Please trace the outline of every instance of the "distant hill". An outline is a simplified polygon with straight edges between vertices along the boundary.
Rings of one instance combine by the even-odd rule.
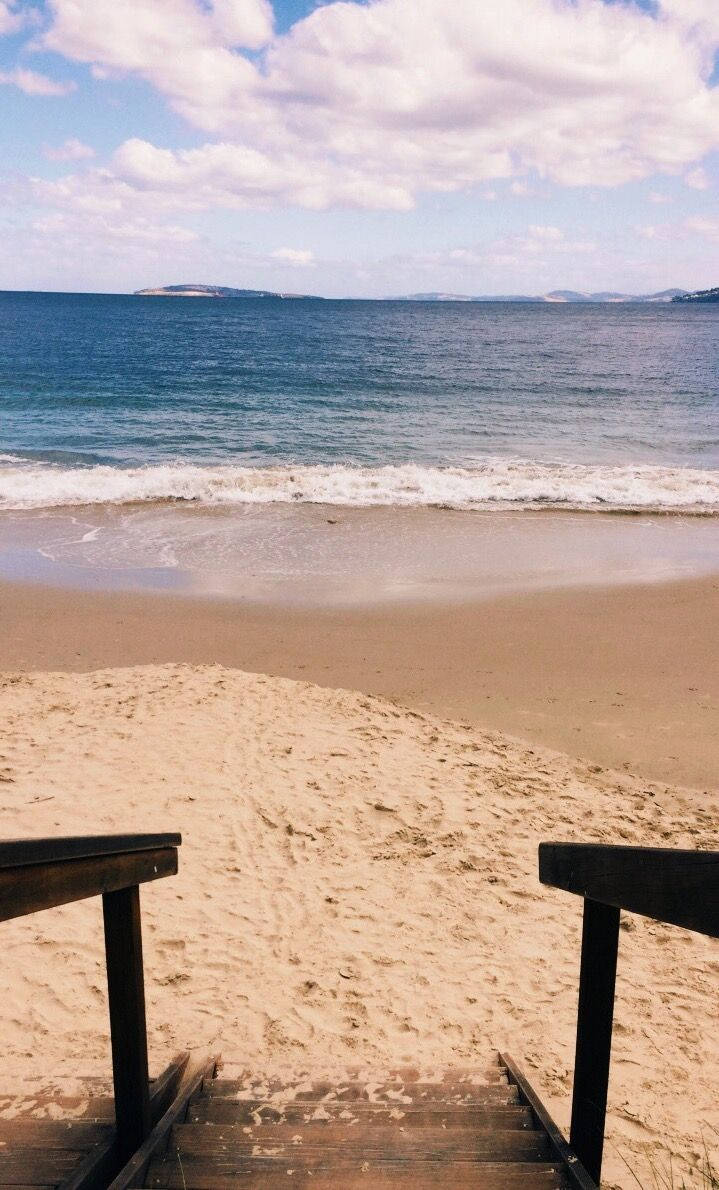
[[[719,287],[688,293],[684,292],[675,296],[672,300],[676,302],[701,303],[719,302]]]
[[[681,289],[668,289],[660,292],[646,295],[632,295],[616,292],[604,292],[590,293],[568,290],[557,290],[541,295],[512,294],[508,295],[468,295],[437,291],[408,294],[380,300],[431,302],[585,303],[660,303],[674,301],[719,301],[719,289],[690,294]],[[238,288],[201,284],[179,284],[136,290],[134,296],[228,299],[304,299],[325,300],[317,295],[302,294]]]
[[[311,295],[237,288],[199,284],[185,284],[143,289],[134,292],[134,296],[205,298],[225,299],[234,298],[264,298],[285,299],[315,297]]]
[[[632,295],[616,292],[587,293],[568,290],[556,290],[543,295],[477,295],[473,296],[438,292],[409,294],[391,299],[402,301],[451,301],[474,302],[520,302],[571,303],[654,303],[669,302],[675,300],[685,300],[686,291],[679,289],[668,289],[660,292],[646,295]],[[717,300],[707,298],[701,300]]]

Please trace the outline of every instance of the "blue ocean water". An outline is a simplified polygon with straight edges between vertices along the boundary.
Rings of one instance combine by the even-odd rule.
[[[208,504],[299,501],[341,504],[447,505],[460,508],[545,507],[719,512],[719,306],[414,303],[348,301],[167,299],[124,296],[1,293],[0,298],[0,508],[13,509],[180,499]]]

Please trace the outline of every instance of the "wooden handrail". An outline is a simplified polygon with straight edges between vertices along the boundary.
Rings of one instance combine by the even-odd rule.
[[[15,840],[0,843],[0,922],[96,895],[102,895],[116,1123],[116,1153],[120,1165],[143,1143],[151,1128],[139,889],[139,884],[177,873],[180,834],[156,834],[74,837]]]
[[[596,1184],[600,1184],[610,1063],[620,916],[621,911],[628,911],[719,938],[719,853],[696,851],[587,844],[545,843],[539,846],[539,881],[584,897],[584,907],[570,1144]]]
[[[0,841],[0,868],[23,866],[27,864],[74,859],[84,859],[103,855],[124,854],[169,847],[178,847],[181,843],[181,835],[177,833],[145,833],[141,834],[123,834],[96,836],[64,836]]]

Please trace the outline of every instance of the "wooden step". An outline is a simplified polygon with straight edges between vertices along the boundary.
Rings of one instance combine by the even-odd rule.
[[[359,1067],[343,1068],[337,1075],[297,1070],[285,1077],[263,1078],[237,1064],[224,1065],[224,1073],[238,1071],[238,1078],[204,1078],[182,1117],[177,1117],[152,1155],[143,1186],[159,1190],[276,1190],[280,1187],[307,1190],[491,1190],[569,1190],[569,1170],[548,1129],[497,1062],[487,1062],[478,1070],[447,1070],[417,1066],[385,1068],[376,1072]]]
[[[0,1096],[0,1119],[8,1121],[25,1119],[48,1120],[56,1120],[60,1117],[65,1117],[75,1120],[110,1122],[114,1120],[114,1100],[109,1097],[83,1097],[55,1095]]]
[[[189,1103],[187,1123],[239,1124],[320,1123],[347,1120],[357,1120],[369,1124],[399,1123],[405,1127],[444,1126],[471,1126],[477,1128],[519,1129],[533,1127],[533,1118],[530,1109],[515,1104],[505,1105],[408,1104],[372,1103],[366,1101],[308,1100],[286,1104],[255,1100],[238,1101],[227,1098],[203,1097]]]
[[[507,1068],[495,1058],[471,1068],[453,1067],[449,1068],[437,1065],[386,1067],[352,1065],[331,1071],[321,1071],[316,1068],[308,1069],[297,1069],[263,1079],[257,1072],[233,1063],[222,1062],[214,1082],[220,1085],[224,1082],[240,1083],[251,1086],[261,1083],[271,1089],[279,1089],[302,1083],[318,1080],[335,1085],[348,1082],[387,1082],[414,1083],[418,1082],[441,1083],[465,1083],[507,1082]]]
[[[151,1163],[145,1183],[146,1187],[167,1190],[285,1190],[306,1190],[310,1187],[319,1187],[323,1190],[567,1190],[561,1166],[545,1163],[465,1163],[457,1165],[452,1162],[435,1161],[422,1164],[412,1161],[374,1163],[364,1159],[360,1165],[334,1164],[312,1168],[271,1159],[247,1158],[243,1161],[213,1161],[189,1157],[168,1157]]]
[[[0,1120],[0,1153],[14,1147],[68,1149],[82,1150],[107,1141],[114,1131],[111,1122],[99,1123],[93,1120],[62,1119],[58,1120],[42,1120],[21,1118],[14,1120]]]
[[[541,1131],[516,1129],[512,1130],[428,1127],[421,1130],[404,1129],[400,1120],[392,1125],[368,1126],[362,1123],[342,1123],[298,1125],[277,1124],[268,1129],[264,1126],[187,1124],[174,1126],[167,1150],[194,1157],[207,1156],[214,1160],[238,1160],[251,1156],[279,1158],[311,1168],[324,1165],[328,1160],[361,1165],[363,1160],[377,1161],[411,1159],[418,1162],[433,1161],[546,1161],[549,1153],[547,1136]]]
[[[27,1185],[37,1186],[49,1183],[53,1185],[66,1176],[73,1172],[84,1155],[83,1151],[64,1148],[55,1148],[39,1149],[29,1149],[0,1151],[0,1187]]]
[[[364,1081],[337,1083],[317,1081],[278,1085],[274,1090],[259,1080],[254,1086],[240,1086],[232,1081],[219,1080],[207,1080],[203,1083],[202,1094],[210,1098],[224,1098],[236,1102],[271,1097],[281,1103],[326,1100],[337,1102],[350,1102],[360,1100],[376,1103],[395,1103],[399,1105],[413,1103],[438,1103],[461,1106],[514,1104],[518,1102],[517,1086],[506,1084],[485,1084],[467,1082],[413,1083]]]

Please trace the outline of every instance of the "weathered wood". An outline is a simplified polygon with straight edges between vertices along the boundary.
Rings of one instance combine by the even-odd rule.
[[[216,1066],[217,1058],[213,1057],[195,1070],[186,1072],[185,1077],[177,1090],[175,1098],[141,1145],[110,1184],[107,1190],[128,1190],[131,1186],[141,1186],[151,1160],[165,1149],[171,1130],[176,1123],[184,1118],[190,1098],[196,1094],[203,1084],[204,1079],[211,1076]]]
[[[0,1096],[0,1119],[7,1121],[30,1119],[41,1121],[56,1119],[59,1113],[66,1113],[76,1120],[91,1122],[114,1122],[114,1100],[109,1096],[93,1097],[37,1095],[11,1096]]]
[[[539,874],[541,882],[602,903],[719,938],[719,852],[595,845],[591,844],[546,843],[539,846]]]
[[[276,1089],[286,1103],[326,1098],[332,1102],[351,1102],[359,1100],[375,1103],[393,1103],[400,1107],[410,1103],[424,1104],[437,1103],[461,1106],[492,1104],[510,1104],[518,1102],[517,1089],[507,1084],[437,1083],[422,1083],[404,1084],[392,1082],[371,1081],[334,1083],[308,1080],[294,1085],[279,1085]],[[238,1087],[223,1080],[208,1080],[202,1091],[212,1098],[226,1096],[234,1088],[233,1101],[240,1102],[246,1098],[258,1099],[257,1088],[268,1087],[261,1080],[254,1086]]]
[[[497,1128],[532,1128],[532,1115],[528,1108],[514,1105],[485,1106],[429,1105],[405,1104],[398,1106],[390,1103],[376,1104],[361,1101],[345,1102],[318,1100],[281,1104],[258,1100],[237,1101],[212,1097],[196,1099],[188,1106],[187,1123],[240,1124],[260,1123],[269,1127],[278,1122],[296,1123],[313,1121],[319,1124],[350,1118],[359,1120],[363,1123],[383,1125],[392,1122],[403,1127],[420,1128],[426,1125],[437,1125],[449,1128],[471,1126],[476,1129]]]
[[[240,1163],[224,1162],[208,1164],[204,1159],[170,1157],[150,1163],[145,1186],[170,1190],[238,1190],[240,1177],[250,1190],[287,1190],[288,1184],[295,1190],[305,1190],[309,1187],[337,1190],[414,1190],[507,1190],[565,1190],[566,1183],[560,1166],[538,1163],[468,1163],[452,1168],[444,1162],[426,1162],[376,1163],[364,1161],[361,1166],[342,1165],[309,1170],[298,1164],[249,1157]]]
[[[179,847],[182,841],[181,833],[156,833],[152,834],[124,834],[97,836],[64,836],[0,841],[0,868],[14,867],[123,853]]]
[[[110,1128],[111,1135],[104,1143],[92,1150],[65,1181],[58,1190],[103,1190],[116,1174],[122,1163],[115,1135],[115,1128]],[[161,1117],[172,1097],[176,1093],[189,1059],[189,1054],[182,1054],[175,1058],[157,1079],[152,1080],[150,1094],[150,1116],[153,1124]]]
[[[335,1086],[342,1082],[423,1083],[444,1084],[479,1083],[507,1081],[507,1070],[500,1062],[497,1055],[492,1055],[472,1067],[449,1067],[436,1063],[429,1063],[419,1066],[339,1065],[328,1070],[323,1070],[314,1065],[310,1068],[294,1068],[286,1076],[262,1078],[256,1070],[230,1061],[223,1061],[218,1071],[218,1077],[214,1082],[214,1086],[221,1086],[224,1081],[234,1087],[263,1085],[268,1091],[287,1088],[302,1083],[321,1081]]]
[[[502,1054],[501,1059],[507,1067],[510,1079],[517,1085],[521,1100],[526,1103],[533,1113],[536,1123],[545,1132],[550,1149],[550,1156],[563,1164],[566,1168],[567,1181],[572,1190],[597,1190],[596,1185],[552,1118],[536,1092],[518,1066],[510,1056]]]
[[[149,1085],[139,889],[135,886],[103,894],[103,907],[110,1021],[117,1138],[120,1158],[125,1160],[140,1146],[150,1130]]]
[[[158,850],[145,850],[131,853],[8,868],[0,870],[0,922],[67,903],[110,892],[175,874],[178,866],[176,848],[166,848]]]
[[[549,1157],[546,1133],[536,1130],[475,1130],[469,1127],[448,1130],[441,1127],[426,1127],[418,1131],[403,1129],[401,1120],[382,1126],[367,1126],[361,1121],[323,1124],[278,1124],[272,1127],[235,1125],[209,1127],[203,1124],[181,1124],[173,1128],[168,1147],[169,1152],[178,1151],[182,1158],[206,1156],[213,1160],[238,1160],[243,1157],[266,1156],[280,1158],[309,1167],[321,1166],[331,1159],[341,1166],[350,1162],[396,1160],[460,1162],[471,1161],[547,1161]]]
[[[60,1184],[58,1190],[103,1190],[119,1166],[120,1162],[119,1151],[114,1127],[110,1139],[90,1151],[78,1164]]]
[[[481,1092],[488,1087],[508,1087],[507,1071],[496,1067],[490,1070],[455,1076],[453,1072],[442,1073],[435,1068],[427,1079],[406,1078],[384,1072],[372,1074],[364,1072],[362,1077],[350,1077],[343,1072],[326,1077],[318,1076],[275,1078],[263,1079],[257,1076],[247,1076],[241,1079],[221,1077],[208,1081],[205,1091],[212,1096],[246,1095],[258,1098],[280,1092],[288,1098],[312,1095],[317,1098],[330,1093],[339,1094],[346,1089],[348,1094],[357,1097],[363,1088],[371,1095],[376,1087],[387,1093],[394,1092],[409,1097],[431,1088],[441,1095]]]
[[[279,1187],[319,1187],[323,1190],[389,1190],[394,1187],[416,1190],[470,1190],[569,1190],[561,1161],[552,1162],[550,1141],[545,1127],[527,1127],[535,1118],[530,1107],[518,1105],[518,1085],[484,1084],[482,1073],[435,1070],[436,1083],[406,1082],[404,1077],[370,1079],[362,1067],[362,1077],[331,1084],[306,1072],[304,1077],[268,1081],[243,1070],[242,1081],[206,1079],[188,1107],[185,1119],[173,1127],[164,1153],[156,1153],[148,1164],[144,1185],[169,1190],[235,1190],[242,1184],[254,1190],[275,1190]],[[262,1087],[270,1099],[248,1098],[248,1088]],[[109,1190],[129,1190],[142,1184],[137,1178]],[[468,1105],[460,1101],[480,1094],[485,1102]],[[377,1093],[394,1098],[370,1100]],[[500,1095],[516,1102],[495,1102]],[[320,1099],[316,1090],[328,1088]],[[225,1095],[211,1093],[219,1088]]]
[[[190,1056],[189,1052],[185,1052],[176,1056],[163,1072],[155,1079],[150,1081],[150,1121],[153,1126],[161,1118],[176,1096],[188,1067]]]
[[[50,1183],[55,1184],[66,1174],[70,1173],[84,1157],[82,1150],[75,1151],[64,1148],[53,1148],[18,1151],[0,1152],[0,1187],[13,1186],[21,1184]]]
[[[105,1123],[83,1120],[54,1120],[19,1119],[15,1120],[0,1120],[0,1152],[28,1148],[84,1150],[108,1140],[113,1132],[113,1126],[109,1121]]]
[[[620,913],[618,908],[585,899],[582,946],[570,1144],[593,1180],[600,1183],[610,1062]]]
[[[111,1096],[89,1093],[87,1097],[44,1094],[40,1095],[0,1096],[0,1126],[13,1125],[22,1121],[54,1121],[64,1114],[68,1123],[101,1124],[114,1123],[114,1100]],[[150,1095],[151,1117],[153,1123],[162,1115],[175,1093],[189,1056],[185,1054],[176,1058],[157,1079],[150,1081]],[[89,1088],[94,1084],[103,1085],[109,1080],[101,1079],[88,1079]],[[59,1120],[59,1124],[64,1124],[65,1120]]]

